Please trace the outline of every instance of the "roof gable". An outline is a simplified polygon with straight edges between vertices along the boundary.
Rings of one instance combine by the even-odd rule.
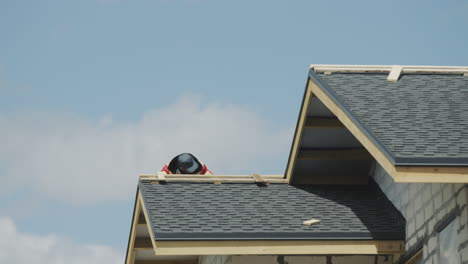
[[[276,176],[239,176],[234,180],[233,176],[171,175],[144,175],[140,177],[127,252],[126,263],[164,263],[169,260],[179,263],[194,263],[196,256],[225,254],[232,255],[249,255],[374,254],[401,254],[404,250],[405,220],[375,184],[357,186],[331,185],[300,185],[292,186],[278,180]],[[309,225],[312,219],[315,224]]]
[[[403,74],[397,82],[387,82],[387,74],[353,73],[335,73],[331,74],[317,73],[311,71],[310,76],[317,82],[346,109],[375,140],[397,166],[409,165],[414,166],[468,166],[468,77],[460,75],[438,74]]]
[[[313,67],[310,71],[286,173],[286,177],[290,182],[294,175],[301,175],[301,153],[313,138],[325,134],[330,137],[325,143],[336,142],[333,149],[338,151],[340,146],[347,148],[364,147],[397,182],[468,182],[468,103],[468,67],[386,66],[360,66],[326,65]],[[323,129],[310,131],[311,123],[319,121],[317,127],[330,129],[314,116],[324,114],[330,118],[334,118],[359,142],[355,147],[350,141],[346,142]],[[304,170],[308,176],[298,178],[321,178],[315,171],[317,166]],[[353,156],[340,154],[333,157],[345,157],[348,161]],[[351,177],[342,177],[348,182]],[[351,178],[362,179],[355,175]]]

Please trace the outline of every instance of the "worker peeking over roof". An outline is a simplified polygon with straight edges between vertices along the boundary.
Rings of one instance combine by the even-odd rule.
[[[208,169],[206,165],[202,163],[193,155],[189,153],[183,153],[173,158],[168,164],[163,167],[161,171],[170,174],[195,174],[208,175],[212,175],[212,172]]]

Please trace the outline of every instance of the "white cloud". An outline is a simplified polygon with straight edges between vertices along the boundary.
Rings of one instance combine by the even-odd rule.
[[[99,245],[81,245],[55,235],[37,236],[26,234],[18,232],[15,225],[11,219],[6,217],[0,218],[0,263],[22,264],[23,263],[50,264],[80,264],[84,263],[91,264],[107,264],[123,263],[124,259],[124,253],[118,252],[111,247]]]
[[[109,117],[104,117],[99,121],[87,120],[72,114],[0,114],[0,178],[1,182],[0,193],[27,187],[38,195],[75,202],[91,202],[118,199],[127,199],[133,196],[137,182],[137,174],[152,173],[158,170],[175,155],[184,152],[191,152],[204,161],[213,172],[218,174],[239,173],[283,173],[292,137],[292,127],[284,128],[267,121],[247,109],[237,106],[203,102],[200,98],[191,98],[185,97],[167,107],[146,112],[140,120],[135,122],[115,122]]]

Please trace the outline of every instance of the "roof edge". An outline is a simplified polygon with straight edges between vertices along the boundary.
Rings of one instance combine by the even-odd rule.
[[[156,255],[257,255],[302,255],[327,254],[331,255],[342,254],[400,254],[404,252],[404,240],[392,240],[358,241],[354,240],[332,241],[328,240],[318,241],[306,241],[302,240],[288,241],[236,241],[158,241],[157,246]]]
[[[326,72],[330,73],[335,72],[353,72],[357,73],[374,72],[387,73],[392,71],[396,67],[401,67],[401,73],[423,73],[446,74],[468,74],[468,66],[429,66],[407,65],[339,65],[317,64],[310,65],[310,69],[316,72]]]
[[[415,158],[399,157],[395,157],[395,166],[401,166],[424,167],[468,167],[468,157],[464,158],[437,157],[435,158]]]
[[[135,232],[134,227],[135,229],[136,214],[138,213],[137,210],[138,199],[139,189],[139,185],[138,183],[135,196],[135,200],[134,204],[130,230],[127,244],[127,248],[125,258],[125,263],[128,263],[131,256],[131,252],[132,252],[134,246],[132,242],[132,241],[135,237],[133,236]]]
[[[292,179],[292,175],[293,171],[296,161],[296,157],[299,146],[301,134],[303,129],[303,125],[301,125],[301,121],[304,122],[303,120],[307,115],[307,109],[305,109],[308,105],[309,102],[305,101],[308,95],[308,89],[310,78],[307,78],[305,88],[303,94],[301,105],[300,107],[295,129],[287,163],[284,175],[284,178],[290,183]]]

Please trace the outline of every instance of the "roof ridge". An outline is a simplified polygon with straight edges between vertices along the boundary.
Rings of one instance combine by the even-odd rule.
[[[468,71],[468,66],[446,66],[424,65],[357,65],[335,64],[311,64],[310,67],[317,71],[331,70],[334,71],[348,71],[353,70],[359,72],[373,70],[371,71],[383,72],[390,71],[393,67],[398,66],[402,67],[406,70],[412,71],[416,70],[433,71],[441,71],[439,70],[456,72],[461,71]]]
[[[330,74],[334,72],[361,73],[389,73],[387,80],[391,82],[396,82],[399,78],[402,73],[446,74],[463,74],[464,76],[468,76],[468,66],[428,66],[406,65],[338,65],[316,64],[311,64],[310,67],[312,71],[318,72],[322,72],[326,74]]]

